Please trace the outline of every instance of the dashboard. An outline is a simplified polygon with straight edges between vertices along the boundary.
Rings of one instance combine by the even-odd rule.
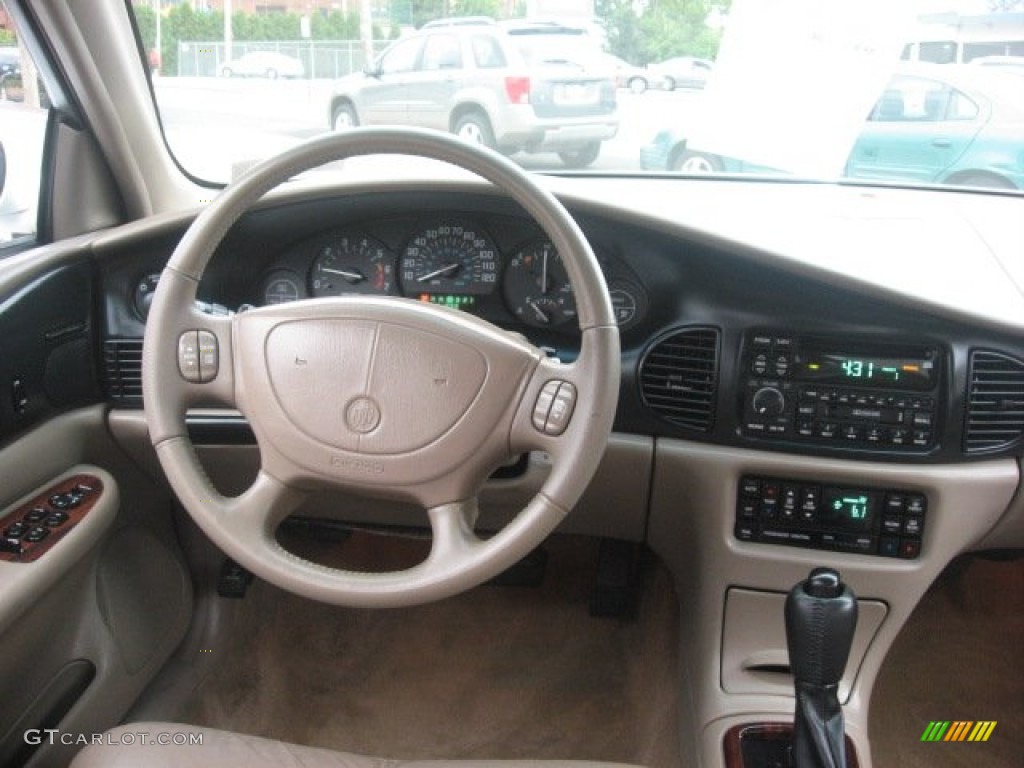
[[[604,210],[581,206],[573,211],[604,271],[622,333],[623,375],[615,429],[639,435],[666,436],[761,450],[906,463],[961,462],[1020,452],[1024,425],[1024,345],[1020,337],[868,291],[760,255],[749,248],[612,215]],[[232,311],[289,301],[369,293],[433,303],[474,314],[526,337],[552,355],[571,361],[578,349],[574,298],[559,255],[534,222],[503,198],[477,191],[444,189],[311,198],[264,206],[244,217],[225,238],[205,274],[198,296],[216,311]],[[163,265],[184,229],[173,227],[141,244],[133,242],[103,260],[102,290],[105,313],[106,389],[116,403],[137,407],[141,402],[134,380],[148,302]]]

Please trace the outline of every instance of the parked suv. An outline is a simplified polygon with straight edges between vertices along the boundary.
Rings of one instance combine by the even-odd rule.
[[[331,99],[328,114],[331,126],[336,130],[360,124],[404,124],[448,131],[506,153],[556,151],[567,166],[579,169],[592,163],[599,155],[601,142],[615,136],[618,126],[615,83],[607,73],[589,70],[579,57],[567,57],[565,52],[598,45],[581,30],[560,25],[478,23],[429,25],[391,45],[365,72],[342,78]]]

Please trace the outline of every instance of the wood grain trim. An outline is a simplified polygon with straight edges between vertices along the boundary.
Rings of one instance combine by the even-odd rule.
[[[791,743],[793,738],[793,725],[788,723],[766,722],[737,725],[729,729],[725,735],[723,741],[725,764],[726,768],[765,768],[761,766],[745,766],[742,753],[742,742],[747,739],[751,739]],[[847,763],[847,768],[859,768],[856,750],[850,737],[846,735],[845,740]]]
[[[60,481],[3,517],[0,521],[0,534],[8,543],[14,540],[6,534],[9,528],[22,521],[34,510],[42,510],[43,516],[39,522],[27,522],[29,530],[39,527],[49,530],[49,534],[39,542],[26,541],[24,535],[17,538],[21,552],[0,551],[0,560],[9,562],[30,563],[40,558],[73,529],[93,508],[102,495],[103,483],[98,477],[88,474],[77,474]],[[78,497],[79,501],[64,509],[54,505],[55,498],[66,495]],[[67,514],[67,521],[56,525],[47,523],[46,519],[56,513]]]

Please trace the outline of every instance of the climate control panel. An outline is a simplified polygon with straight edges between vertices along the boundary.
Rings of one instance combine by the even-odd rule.
[[[853,487],[841,484],[819,483],[770,477],[744,476],[738,486],[734,534],[738,540],[915,560],[921,553],[928,503],[924,493],[902,489]]]

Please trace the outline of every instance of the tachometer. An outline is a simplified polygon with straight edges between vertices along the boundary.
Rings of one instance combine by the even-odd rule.
[[[316,297],[335,296],[352,293],[367,294],[388,294],[394,292],[394,272],[395,256],[385,245],[368,236],[343,236],[332,240],[321,248],[313,262],[310,272],[310,284],[312,295]]]
[[[411,239],[402,256],[400,270],[401,283],[405,295],[413,298],[455,305],[472,303],[457,301],[458,297],[489,294],[497,285],[498,267],[498,256],[496,248],[487,233],[470,226],[446,223],[424,230]]]
[[[516,318],[529,325],[539,327],[557,326],[576,319],[577,314],[575,300],[565,267],[553,244],[547,241],[541,241],[526,246],[515,254],[508,264],[503,283],[505,301]]]

